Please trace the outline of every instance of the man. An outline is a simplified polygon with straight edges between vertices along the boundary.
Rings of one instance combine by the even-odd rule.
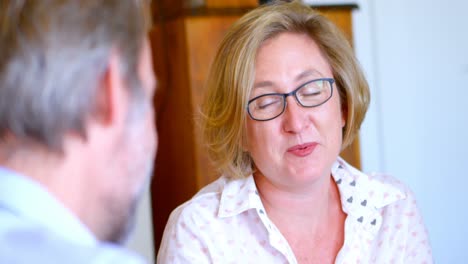
[[[150,179],[157,143],[157,139],[152,102],[155,87],[149,43],[146,34],[149,25],[143,10],[150,10],[140,0],[0,0],[0,263],[141,263],[141,259],[119,246],[128,234],[138,199]]]

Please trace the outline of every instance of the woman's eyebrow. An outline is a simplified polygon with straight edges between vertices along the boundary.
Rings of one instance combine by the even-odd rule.
[[[321,73],[314,69],[308,69],[310,70],[306,70],[301,73],[296,77],[296,81],[298,81],[306,77],[312,76],[321,77],[322,75]]]
[[[273,86],[273,82],[269,81],[261,81],[256,83],[255,83],[253,87],[253,89],[266,87],[270,87]]]
[[[306,77],[312,76],[317,77],[321,77],[322,75],[321,73],[314,69],[309,69],[302,72],[298,75],[296,76],[295,80],[298,81],[299,81]],[[261,81],[254,84],[253,89],[259,88],[268,87],[274,86],[274,83],[271,81]]]

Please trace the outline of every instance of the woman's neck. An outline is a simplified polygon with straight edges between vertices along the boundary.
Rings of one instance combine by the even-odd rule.
[[[254,177],[262,201],[269,217],[278,227],[283,232],[301,233],[306,229],[308,234],[313,236],[318,235],[320,230],[327,230],[333,219],[337,214],[342,213],[338,189],[331,177],[322,177],[308,186],[301,186],[297,188],[282,188],[282,186],[277,186],[262,175],[256,174]]]

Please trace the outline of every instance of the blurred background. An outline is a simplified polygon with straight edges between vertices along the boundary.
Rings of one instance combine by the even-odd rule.
[[[344,155],[365,172],[386,172],[406,183],[415,193],[429,232],[436,263],[466,263],[468,258],[467,196],[468,180],[468,112],[465,108],[468,102],[468,1],[464,0],[398,0],[314,1],[304,1],[324,12],[342,28],[353,43],[355,51],[364,69],[371,88],[372,102],[358,140]],[[157,101],[160,144],[153,183],[140,206],[135,233],[127,245],[153,261],[158,248],[161,234],[170,211],[193,195],[197,190],[217,177],[216,171],[211,168],[200,143],[196,125],[193,120],[203,89],[203,83],[211,60],[221,37],[232,22],[259,3],[253,0],[159,1],[153,0],[154,27],[152,34],[155,66],[160,85]]]
[[[468,0],[450,0],[444,1],[424,0],[360,0],[358,9],[353,14],[354,43],[356,52],[365,70],[371,87],[372,103],[361,131],[361,158],[364,171],[382,171],[390,173],[404,182],[414,191],[428,229],[433,249],[435,263],[467,263],[468,255],[467,247],[468,241],[467,213],[468,159],[468,111],[466,107],[468,95],[468,17],[465,13],[468,9]]]

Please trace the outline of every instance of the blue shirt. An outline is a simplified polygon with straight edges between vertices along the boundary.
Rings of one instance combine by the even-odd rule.
[[[145,263],[141,258],[117,245],[99,242],[91,232],[80,221],[76,216],[55,198],[40,184],[10,170],[0,167],[0,263],[18,264],[23,263],[45,263],[49,264],[58,263],[127,263],[136,264]]]

